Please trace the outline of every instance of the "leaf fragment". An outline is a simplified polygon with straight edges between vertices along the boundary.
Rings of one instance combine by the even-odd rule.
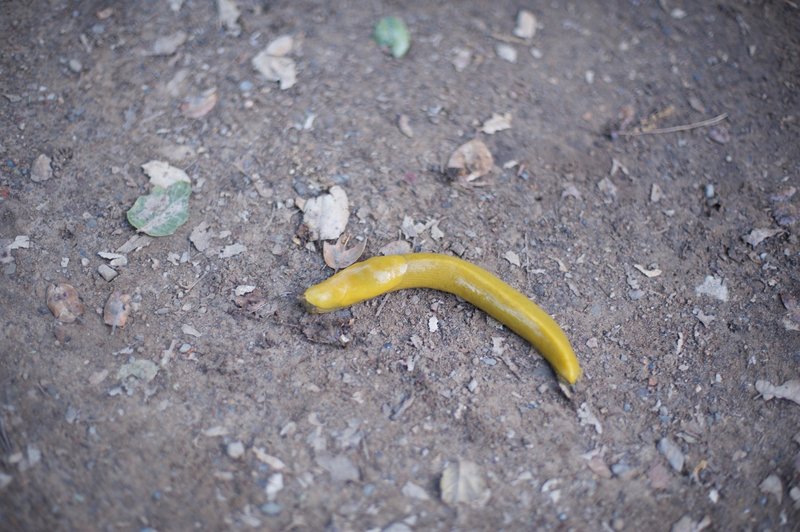
[[[478,465],[473,462],[465,460],[460,460],[457,462],[448,464],[443,473],[440,482],[440,489],[442,501],[451,506],[455,506],[459,504],[464,504],[475,507],[480,507],[486,504],[491,496],[491,491],[487,486]]]
[[[474,139],[463,144],[456,149],[451,156],[447,164],[447,173],[453,178],[465,183],[473,181],[482,177],[489,173],[493,167],[494,163],[493,157],[487,146],[480,139]]]
[[[304,212],[304,221],[310,232],[313,240],[336,240],[343,232],[347,224],[350,212],[347,195],[343,188],[334,185],[327,193],[306,201],[302,208]]]
[[[379,20],[375,27],[374,38],[378,45],[389,49],[389,50],[395,58],[400,58],[404,56],[410,47],[411,40],[409,31],[403,20],[397,17],[389,16]]]
[[[150,179],[151,186],[166,188],[179,181],[190,183],[190,179],[187,173],[179,168],[175,167],[164,161],[156,160],[151,160],[140,167]]]
[[[189,197],[191,193],[191,184],[180,180],[167,188],[156,186],[150,194],[140,196],[127,213],[127,220],[139,231],[155,237],[171,235],[182,225],[187,221]]]
[[[493,113],[491,117],[481,126],[481,131],[487,134],[491,135],[497,132],[512,128],[511,127],[511,123],[512,117],[511,113],[507,113],[501,114],[497,113]]]

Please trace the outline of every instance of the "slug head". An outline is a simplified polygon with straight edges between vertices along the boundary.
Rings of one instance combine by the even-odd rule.
[[[352,305],[396,289],[401,282],[403,276],[407,269],[407,264],[403,256],[395,256],[375,257],[348,267],[322,282],[307,289],[302,298],[311,312],[328,312]]]

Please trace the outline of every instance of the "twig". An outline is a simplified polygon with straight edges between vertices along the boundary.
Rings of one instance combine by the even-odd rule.
[[[636,136],[647,135],[664,134],[691,130],[716,124],[724,120],[728,117],[727,113],[723,113],[710,119],[705,120],[689,124],[643,131],[641,130],[636,130],[628,132],[616,132],[616,135],[623,136]]]

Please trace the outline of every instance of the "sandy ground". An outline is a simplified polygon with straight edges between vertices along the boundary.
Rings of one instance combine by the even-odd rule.
[[[796,223],[800,164],[800,11],[793,1],[735,2],[376,2],[237,1],[240,14],[224,25],[212,0],[119,2],[0,2],[0,267],[0,528],[7,530],[598,530],[797,530],[800,526],[800,374],[800,249]],[[346,236],[366,240],[365,258],[400,239],[411,249],[457,255],[483,266],[528,295],[555,317],[574,345],[585,375],[574,388],[561,387],[549,366],[527,343],[458,297],[430,290],[405,290],[329,315],[310,315],[297,301],[306,287],[331,275],[298,206],[338,185],[348,197]],[[171,235],[139,241],[125,214],[152,187],[141,166],[154,159],[184,170],[191,183],[187,222]],[[478,138],[494,156],[489,173],[475,181],[455,180],[443,169],[454,149]],[[382,51],[370,37],[376,22],[387,14],[401,17],[411,30],[411,50],[399,60]],[[296,67],[296,83],[269,81],[251,64],[256,55],[284,34],[293,38],[282,64]],[[86,309],[72,324],[56,319],[46,303],[49,285],[72,285]],[[106,326],[101,311],[114,291],[130,296],[130,315],[123,328]],[[535,35],[524,39],[513,34],[522,7],[536,15]],[[494,132],[485,123],[497,113],[511,126]],[[99,256],[119,249],[125,260]]]

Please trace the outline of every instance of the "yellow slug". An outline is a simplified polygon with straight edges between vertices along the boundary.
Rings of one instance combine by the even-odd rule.
[[[532,344],[552,366],[557,373],[572,385],[581,377],[581,368],[567,337],[558,325],[546,312],[520,292],[487,271],[471,263],[451,256],[431,253],[419,253],[374,257],[345,268],[326,280],[307,289],[302,298],[311,312],[328,312],[352,305],[388,292],[408,288],[430,288],[455,294],[489,314]]]

